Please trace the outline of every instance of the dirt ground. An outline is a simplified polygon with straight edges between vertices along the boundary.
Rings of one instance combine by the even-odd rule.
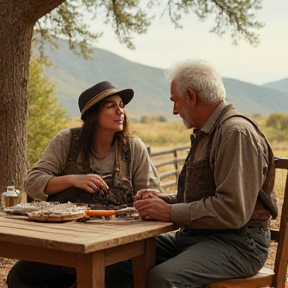
[[[4,258],[0,257],[0,288],[6,288],[6,277],[13,264],[17,261],[16,260]]]

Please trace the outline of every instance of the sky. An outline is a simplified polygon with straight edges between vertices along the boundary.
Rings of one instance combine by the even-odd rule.
[[[192,17],[185,16],[181,22],[183,29],[175,29],[168,17],[157,17],[149,28],[147,34],[141,35],[135,35],[133,42],[137,50],[130,50],[124,45],[119,43],[115,35],[109,27],[105,25],[105,30],[103,35],[94,45],[98,48],[105,49],[133,62],[163,69],[168,69],[175,62],[192,58],[200,58],[209,61],[219,72],[222,77],[231,78],[258,85],[283,79],[288,77],[288,19],[287,15],[288,11],[288,0],[263,0],[262,5],[262,9],[257,11],[256,17],[258,21],[265,23],[265,27],[259,30],[260,38],[260,43],[256,48],[243,40],[236,46],[232,44],[232,40],[228,34],[222,38],[209,32],[214,23],[214,19],[208,19],[204,22],[200,22],[193,13]],[[95,23],[95,27],[99,27],[99,23]]]

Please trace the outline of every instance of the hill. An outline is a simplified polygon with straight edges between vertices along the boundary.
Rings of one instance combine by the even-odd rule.
[[[288,92],[288,78],[286,78],[276,81],[263,84],[260,86],[267,87],[284,92]]]
[[[169,99],[170,95],[170,90],[169,83],[165,80],[165,70],[134,63],[117,55],[102,49],[97,48],[93,48],[93,60],[86,60],[73,54],[65,41],[59,43],[59,49],[54,51],[47,48],[45,52],[55,65],[51,68],[45,70],[44,74],[50,78],[56,85],[56,95],[59,99],[59,103],[68,109],[68,116],[72,118],[78,118],[80,114],[78,108],[78,96],[86,89],[101,81],[108,80],[112,82],[117,88],[132,88],[136,92],[133,101],[128,105],[126,109],[131,118],[139,119],[145,115],[162,115],[170,120],[176,118],[172,114],[172,103]],[[276,90],[276,84],[271,88],[269,85],[259,86],[233,79],[223,78],[223,81],[226,88],[227,98],[227,102],[232,102],[236,106],[238,110],[247,115],[258,114],[268,114],[274,112],[287,112],[288,102],[288,91],[284,92]]]

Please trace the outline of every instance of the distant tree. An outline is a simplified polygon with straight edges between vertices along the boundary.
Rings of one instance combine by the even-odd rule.
[[[140,118],[140,123],[146,123],[161,122],[165,122],[168,120],[164,117],[166,116],[160,115],[148,115],[150,116],[145,115]]]
[[[271,127],[278,130],[284,130],[288,129],[288,114],[282,113],[273,113],[269,115],[268,116],[266,120],[266,127]]]
[[[256,114],[253,114],[251,118],[255,121],[257,122],[259,120],[263,118],[264,117],[260,114],[258,113],[254,113]]]
[[[161,115],[160,114],[158,118],[159,120],[157,121],[162,122],[167,122],[167,120],[165,116]]]
[[[67,123],[66,112],[67,109],[58,104],[58,99],[55,95],[55,88],[53,84],[49,82],[49,78],[41,76],[43,71],[41,64],[40,59],[35,56],[31,58],[30,65],[28,88],[28,125],[27,129],[28,151],[28,162],[30,167],[32,167],[40,157],[48,143],[55,134],[65,127]]]
[[[140,118],[140,123],[148,123],[148,116],[145,115]]]
[[[43,1],[35,0],[0,0],[0,7],[0,134],[0,192],[5,191],[5,187],[10,184],[14,184],[20,189],[26,176],[27,168],[27,87],[31,46],[34,30],[41,44],[41,39],[47,39],[51,41],[57,37],[63,37],[68,39],[71,49],[81,54],[88,56],[91,39],[97,39],[102,33],[90,33],[86,19],[103,16],[103,22],[112,26],[120,42],[126,44],[129,48],[133,48],[132,40],[134,33],[139,34],[146,33],[152,19],[150,5],[158,5],[164,2],[159,0],[147,1],[141,0],[47,0]],[[256,21],[254,15],[255,10],[260,9],[262,0],[247,1],[215,0],[166,0],[166,10],[169,14],[176,27],[180,26],[181,14],[186,13],[195,14],[201,20],[211,16],[215,18],[216,23],[212,31],[222,36],[226,31],[230,32],[233,42],[243,38],[253,45],[258,42],[257,30],[263,25]]]
[[[276,141],[280,142],[288,140],[288,114],[282,113],[273,113],[268,115],[266,119],[265,128],[264,128],[268,138],[271,141]]]

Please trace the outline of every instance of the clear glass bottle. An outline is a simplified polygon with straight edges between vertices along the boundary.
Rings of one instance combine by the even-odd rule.
[[[14,185],[9,185],[11,186],[7,186],[7,191],[6,191],[2,193],[1,201],[1,205],[2,209],[13,206],[17,205],[19,200],[19,190],[16,190]]]

